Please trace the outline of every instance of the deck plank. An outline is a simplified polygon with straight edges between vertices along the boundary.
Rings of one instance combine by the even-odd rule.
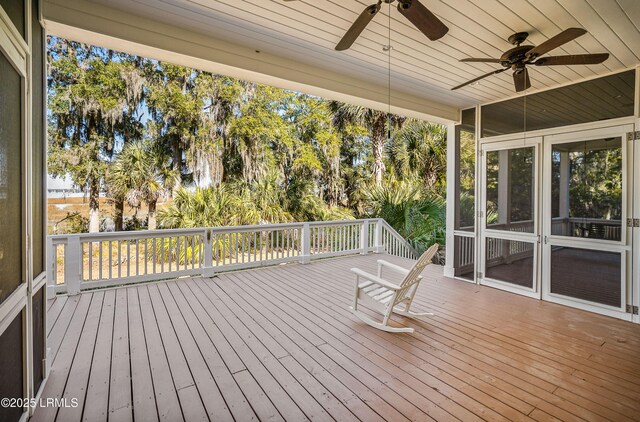
[[[208,336],[203,327],[191,308],[190,304],[179,288],[177,283],[169,283],[168,286],[174,299],[184,318],[184,329],[189,331],[196,345],[204,360],[206,367],[216,384],[224,400],[235,420],[242,421],[248,421],[255,420],[256,416],[252,409],[217,350],[215,345]],[[205,402],[206,405],[210,404]]]
[[[82,405],[78,409],[37,408],[33,421],[76,420],[96,421],[267,420],[458,420],[469,421],[640,420],[640,325],[445,278],[440,267],[428,266],[414,303],[417,309],[434,312],[436,316],[415,320],[394,316],[392,324],[416,328],[414,334],[390,334],[365,325],[349,311],[352,292],[351,266],[374,271],[379,254],[316,261],[308,265],[292,264],[221,274],[213,278],[199,277],[89,292],[74,296],[59,296],[48,301],[48,339],[54,361],[42,397],[78,397]],[[412,265],[410,260],[385,255],[386,260],[405,266]]]
[[[129,345],[128,312],[127,289],[116,289],[116,291],[111,358],[110,385],[109,394],[109,421],[117,421],[128,422],[133,420],[133,408],[131,386],[131,375]]]
[[[43,391],[42,397],[51,397],[58,398],[62,397],[76,353],[77,348],[87,314],[92,298],[93,293],[86,293],[68,300],[67,305],[72,311],[66,312],[70,315],[61,322],[64,326],[64,337],[60,337],[60,343],[58,351]],[[59,408],[51,406],[38,407],[33,417],[33,421],[55,421]],[[58,327],[54,327],[54,332]]]
[[[154,422],[159,420],[148,353],[146,339],[142,317],[138,288],[132,287],[127,290],[130,344],[131,369],[132,387],[132,400],[133,404],[134,420],[144,420],[148,422]]]
[[[83,421],[96,421],[94,422],[107,421],[108,417],[108,404],[110,380],[111,356],[113,333],[113,325],[115,310],[115,290],[107,290],[104,295],[94,351],[90,371],[89,381],[84,406]]]
[[[100,291],[93,293],[91,303],[84,324],[73,361],[62,398],[67,401],[71,402],[72,398],[78,400],[78,407],[69,406],[61,407],[57,416],[57,420],[67,422],[80,421],[82,417],[84,408],[86,401],[86,397],[94,353],[95,349],[99,323],[103,305],[104,293]]]
[[[175,284],[175,282],[157,284],[159,292],[162,297],[169,317],[173,326],[175,334],[196,387],[210,420],[215,419],[221,421],[233,421],[233,417],[195,340],[168,286],[170,284]]]
[[[172,421],[178,422],[184,420],[177,393],[171,374],[166,354],[164,349],[147,286],[144,285],[137,288],[139,299],[139,303],[147,347],[147,351],[152,378],[155,399],[157,404],[158,416],[161,421],[171,422]]]
[[[47,299],[47,335],[49,335],[52,329],[56,324],[56,322],[61,313],[68,298],[67,296],[59,296],[52,299]]]
[[[279,360],[278,356],[283,357],[281,348],[277,348],[273,353],[261,342],[256,334],[260,329],[256,323],[246,314],[239,312],[235,315],[230,307],[236,305],[231,303],[227,304],[228,301],[214,283],[209,282],[203,285],[204,294],[214,301],[224,316],[239,336],[274,379],[297,405],[307,418],[311,419],[328,420],[329,416],[319,404],[286,369]]]
[[[224,285],[225,290],[233,289],[238,295],[243,297],[252,308],[244,308],[254,319],[260,323],[287,349],[300,365],[310,373],[353,413],[358,419],[370,421],[380,420],[380,416],[357,395],[352,392],[348,387],[355,379],[343,381],[335,371],[335,365],[329,364],[330,360],[315,347],[325,343],[322,339],[292,318],[285,314],[276,306],[272,306],[273,302],[266,303],[268,297],[261,295],[254,297],[254,292],[249,292],[241,288],[235,283],[229,283]],[[400,414],[392,416],[399,418]],[[218,283],[222,287],[223,283]]]
[[[253,374],[254,378],[285,420],[308,420],[305,415],[274,377],[266,368],[262,361],[257,357],[245,342],[243,338],[237,333],[235,327],[224,318],[223,310],[218,308],[220,300],[207,293],[208,289],[202,279],[197,279],[186,282],[207,312],[211,318],[221,330],[249,371]]]
[[[201,421],[208,420],[207,413],[202,400],[195,385],[195,382],[173,327],[163,299],[157,284],[151,284],[148,288],[159,330],[169,366],[180,404],[185,420],[190,421]]]

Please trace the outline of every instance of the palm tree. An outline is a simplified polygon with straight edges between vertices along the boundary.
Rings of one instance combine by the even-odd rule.
[[[368,214],[384,219],[405,238],[410,241],[418,251],[423,251],[433,244],[438,243],[444,246],[445,240],[445,229],[446,207],[444,199],[431,192],[426,191],[419,180],[404,180],[402,181],[391,181],[381,186],[370,189],[367,193],[367,200],[369,207]]]
[[[148,207],[148,229],[153,230],[157,228],[156,210],[158,200],[168,193],[167,186],[173,184],[175,178],[174,173],[163,161],[161,155],[154,151],[146,144],[142,142],[136,142],[125,146],[109,170],[107,179],[110,191],[115,197],[124,198],[132,207],[139,208],[144,201]]]
[[[402,128],[395,133],[390,148],[390,157],[396,168],[397,175],[402,178],[418,177],[424,181],[428,187],[432,187],[443,181],[446,173],[446,144],[447,136],[445,126],[420,120],[411,119],[406,121]]]
[[[388,133],[394,128],[401,127],[405,117],[399,116],[376,110],[355,105],[332,101],[330,105],[333,113],[333,117],[334,125],[341,130],[346,126],[350,124],[354,124],[362,126],[367,129],[371,146],[373,158],[373,167],[372,171],[376,186],[381,186],[385,171],[384,156],[385,147],[388,137]]]
[[[237,210],[239,205],[237,197],[224,184],[213,187],[203,188],[197,188],[193,191],[181,187],[175,192],[173,203],[168,207],[159,212],[159,218],[162,228],[185,228],[212,227],[232,225],[237,225]]]

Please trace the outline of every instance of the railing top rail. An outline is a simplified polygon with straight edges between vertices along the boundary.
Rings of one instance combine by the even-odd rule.
[[[144,230],[134,231],[104,232],[94,233],[63,234],[51,235],[47,236],[54,241],[63,240],[72,237],[78,237],[81,241],[118,240],[116,239],[131,238],[160,237],[169,235],[194,234],[204,233],[205,228],[181,228],[179,229]]]
[[[284,229],[301,228],[306,224],[312,227],[337,226],[351,224],[362,224],[367,221],[370,222],[375,222],[380,219],[360,219],[328,221],[300,222],[265,224],[237,226],[229,226],[189,228],[131,231],[69,234],[48,235],[54,244],[60,244],[70,237],[78,237],[82,241],[120,240],[134,238],[151,238],[175,235],[190,235],[203,233],[208,230],[214,233],[255,231]]]

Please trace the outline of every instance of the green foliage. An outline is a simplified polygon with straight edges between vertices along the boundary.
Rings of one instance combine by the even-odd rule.
[[[445,244],[445,228],[446,204],[442,197],[424,189],[419,182],[412,180],[404,180],[400,181],[391,181],[379,186],[371,187],[367,196],[369,207],[369,215],[385,219],[398,233],[411,242],[418,251],[422,252],[434,243]]]
[[[402,128],[395,133],[389,148],[389,157],[394,166],[397,176],[404,179],[411,178],[418,178],[424,181],[428,187],[444,186],[446,173],[446,144],[447,140],[446,129],[443,125],[412,119],[408,119],[404,124]]]
[[[362,107],[337,102],[162,62],[50,37],[49,42],[49,170],[55,176],[70,175],[75,184],[88,191],[97,211],[98,196],[105,191],[114,202],[116,227],[136,229],[145,225],[137,221],[126,222],[122,217],[125,202],[135,208],[147,205],[149,212],[148,228],[155,228],[155,204],[163,197],[171,198],[170,206],[158,212],[159,227],[167,228],[276,223],[280,222],[346,219],[362,216],[384,216],[389,207],[368,194],[373,187],[391,192],[399,184],[424,187],[403,206],[400,199],[389,198],[396,207],[407,207],[404,218],[391,223],[417,242],[428,243],[439,236],[431,226],[440,221],[437,194],[444,187],[446,134],[444,127]],[[162,246],[163,255],[174,253]]]

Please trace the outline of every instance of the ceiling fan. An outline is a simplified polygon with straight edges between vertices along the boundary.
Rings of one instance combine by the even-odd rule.
[[[608,53],[568,55],[545,57],[540,57],[548,52],[565,44],[587,33],[586,29],[578,28],[570,28],[565,30],[537,46],[529,45],[521,45],[527,38],[529,34],[525,32],[514,33],[507,40],[516,47],[504,52],[500,59],[486,58],[466,58],[459,61],[464,62],[473,62],[496,63],[501,64],[503,68],[490,72],[452,88],[455,90],[489,76],[513,69],[513,78],[516,92],[527,90],[531,85],[526,65],[544,66],[565,65],[582,65],[599,64],[603,62],[609,57]]]
[[[448,27],[442,23],[439,19],[422,4],[417,0],[398,0],[397,10],[414,25],[418,29],[432,41],[438,40],[448,32]],[[368,24],[380,10],[382,2],[390,4],[397,0],[377,0],[377,4],[370,5],[364,10],[354,22],[334,49],[341,51],[349,49]],[[284,0],[287,1],[296,1],[294,0]]]

